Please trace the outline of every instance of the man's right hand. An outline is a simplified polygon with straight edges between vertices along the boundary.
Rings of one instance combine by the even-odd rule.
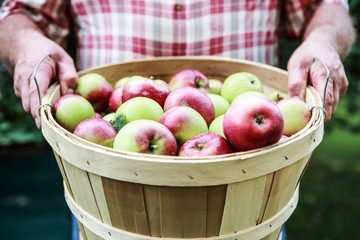
[[[21,98],[23,107],[25,111],[31,113],[36,122],[37,126],[40,127],[40,120],[38,114],[38,109],[40,105],[38,97],[38,93],[36,85],[32,75],[36,66],[44,56],[50,54],[54,61],[44,60],[40,65],[36,74],[36,78],[38,82],[41,97],[46,93],[52,79],[59,79],[62,94],[70,92],[74,89],[77,83],[77,72],[75,68],[73,60],[61,46],[44,36],[40,29],[29,27],[31,28],[23,28],[11,34],[11,41],[7,43],[9,44],[8,56],[4,56],[4,52],[2,48],[2,58],[7,59],[13,67],[14,75],[14,86],[15,94]],[[7,17],[2,23],[1,30],[4,30],[3,25],[9,20],[11,25],[15,21],[29,21],[28,17],[18,14]]]

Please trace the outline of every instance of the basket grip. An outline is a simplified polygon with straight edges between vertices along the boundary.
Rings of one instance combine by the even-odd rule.
[[[36,86],[39,102],[39,104],[38,113],[40,117],[40,111],[43,106],[48,106],[52,107],[53,106],[49,103],[42,104],[42,101],[40,91],[39,85],[37,80],[36,75],[38,69],[42,62],[46,59],[50,60],[50,61],[54,62],[54,61],[53,57],[49,54],[48,54],[43,57],[42,57],[36,66],[33,72],[33,78]]]
[[[327,114],[325,108],[325,103],[326,91],[330,75],[330,72],[327,66],[326,65],[320,58],[316,57],[315,57],[312,62],[311,66],[317,61],[322,64],[326,71],[326,79],[324,88],[323,93],[323,101],[322,106],[318,105],[316,105],[312,106],[311,111],[315,108],[320,108],[323,112],[325,117],[324,118],[324,122],[327,118]]]

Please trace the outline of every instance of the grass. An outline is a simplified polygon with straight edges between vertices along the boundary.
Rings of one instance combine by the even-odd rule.
[[[360,135],[356,135],[344,130],[337,129],[325,133],[323,141],[315,151],[312,157],[308,168],[302,180],[300,190],[300,198],[297,209],[289,220],[286,225],[289,240],[308,239],[320,240],[345,239],[359,239],[360,235],[358,225],[360,221],[360,199],[359,195],[360,183]]]

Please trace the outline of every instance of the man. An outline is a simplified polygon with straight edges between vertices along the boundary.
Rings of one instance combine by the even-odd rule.
[[[60,82],[64,94],[75,87],[77,81],[76,70],[73,60],[63,48],[71,23],[75,23],[78,43],[77,60],[78,70],[102,64],[152,56],[197,55],[218,55],[262,62],[277,65],[277,47],[279,35],[298,38],[302,36],[303,42],[292,55],[288,63],[289,81],[289,90],[292,95],[304,98],[308,78],[315,88],[322,94],[326,77],[323,68],[318,68],[309,74],[309,69],[315,56],[319,58],[328,66],[331,73],[325,100],[328,121],[335,111],[339,100],[346,92],[348,83],[341,60],[346,55],[355,35],[346,0],[324,0],[320,3],[310,0],[298,0],[278,1],[274,0],[254,1],[212,1],[196,0],[181,4],[176,1],[63,1],[22,1],[10,0],[4,2],[1,14],[0,31],[0,58],[14,74],[14,87],[16,95],[21,97],[25,111],[30,112],[39,126],[37,109],[39,105],[35,86],[31,76],[36,65],[43,56],[51,53],[56,63],[47,62],[40,67],[38,72],[41,95],[45,93],[51,80],[56,75]]]
[[[41,95],[45,94],[51,80],[56,77],[60,82],[63,93],[71,92],[77,82],[77,70],[99,65],[127,60],[157,56],[206,55],[214,55],[251,60],[276,65],[278,44],[279,37],[302,38],[303,42],[292,55],[288,63],[289,81],[289,90],[292,96],[305,97],[305,91],[308,81],[322,94],[326,77],[324,68],[315,66],[310,72],[310,67],[314,58],[318,57],[326,64],[331,73],[325,100],[328,121],[335,112],[339,99],[345,94],[348,83],[341,60],[346,55],[355,35],[346,0],[280,0],[212,1],[198,0],[189,1],[161,0],[139,0],[125,1],[106,0],[83,1],[79,0],[25,1],[8,0],[4,2],[0,19],[0,58],[14,75],[14,89],[17,96],[21,97],[25,111],[30,112],[39,127],[38,109],[39,105],[36,87],[32,78],[33,71],[41,58],[48,54],[52,55],[54,62],[44,61],[37,73]],[[77,40],[77,48],[76,69],[73,59],[66,53],[65,39],[71,28],[71,24],[75,25]]]

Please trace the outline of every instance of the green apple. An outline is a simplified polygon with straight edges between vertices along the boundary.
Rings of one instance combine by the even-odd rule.
[[[214,106],[215,110],[215,118],[221,115],[225,114],[225,113],[230,106],[230,104],[225,98],[220,95],[211,93],[207,93],[208,96],[212,102]]]
[[[276,103],[277,102],[281,100],[289,97],[289,95],[287,94],[282,93],[278,91],[274,91],[270,93],[267,96],[269,99]]]
[[[113,146],[114,149],[125,151],[161,155],[176,155],[177,151],[177,145],[175,137],[167,127],[160,123],[152,120],[140,119],[131,122],[125,125],[118,133],[115,138]]]
[[[115,90],[117,87],[124,86],[127,81],[132,79],[141,78],[143,77],[139,75],[134,75],[132,76],[123,77],[116,81],[114,88]]]
[[[222,81],[221,81],[217,79],[210,79],[208,80],[209,82],[209,88],[207,92],[207,93],[211,93],[220,95],[221,93],[222,85],[223,85]]]
[[[115,114],[115,119],[119,114],[124,113],[125,123],[133,122],[132,121],[140,119],[147,119],[157,121],[159,121],[164,112],[162,108],[155,100],[145,97],[136,97],[131,99],[130,99],[123,103],[117,110]]]
[[[216,133],[224,137],[225,139],[225,137],[223,129],[223,123],[224,115],[225,114],[221,115],[214,119],[214,120],[209,127],[209,132]]]
[[[290,136],[296,133],[302,129],[307,125],[311,118],[311,112],[308,106],[304,101],[299,98],[295,97],[289,97],[291,98],[286,98],[277,102],[277,105],[281,112],[283,116],[284,120],[284,130],[283,134],[287,136]]]
[[[252,91],[248,91],[246,92],[245,92],[241,94],[240,93],[237,97],[236,96],[233,100],[231,104],[235,103],[238,100],[244,98],[248,96],[258,96],[267,98],[266,94],[262,93],[264,92]]]
[[[112,113],[109,113],[102,117],[103,119],[109,122],[110,122],[110,121],[115,119],[115,112],[110,112]]]
[[[247,72],[238,72],[232,74],[225,79],[222,87],[221,94],[224,98],[225,98],[231,103],[238,95],[247,91],[254,91],[263,92],[263,87],[261,82],[258,77],[251,73]]]
[[[54,105],[54,112],[56,121],[63,127],[69,131],[73,132],[78,124],[84,120],[90,118],[95,118],[95,112],[93,107],[88,100],[81,96],[76,94],[69,94],[61,96],[59,99],[57,99]]]

